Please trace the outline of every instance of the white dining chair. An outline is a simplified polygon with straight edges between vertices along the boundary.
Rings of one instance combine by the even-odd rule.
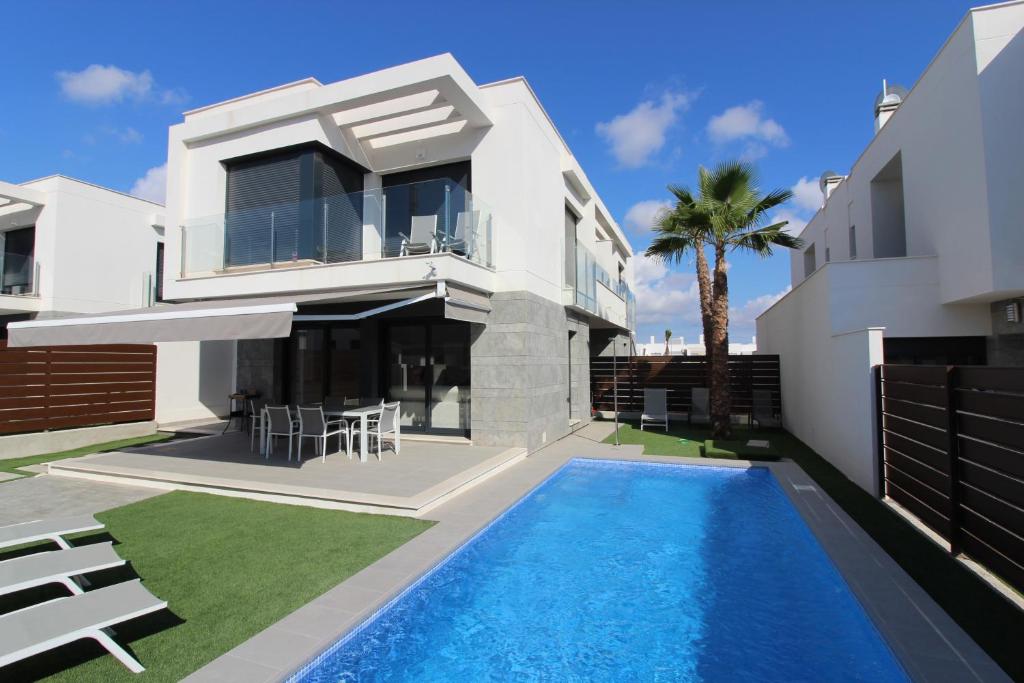
[[[367,433],[368,445],[372,447],[374,441],[376,440],[378,461],[382,460],[382,444],[385,438],[390,436],[396,454],[400,453],[399,415],[400,402],[383,403],[379,417],[369,424]]]
[[[299,417],[299,427],[297,457],[298,463],[302,462],[301,456],[303,439],[313,438],[316,448],[322,456],[322,462],[326,461],[327,441],[328,437],[337,435],[339,439],[339,452],[341,452],[342,439],[346,445],[348,454],[351,459],[351,449],[348,445],[350,441],[350,432],[348,422],[343,419],[329,421],[325,420],[322,407],[300,407],[298,411]]]
[[[267,406],[266,413],[268,422],[266,436],[266,458],[269,458],[273,451],[274,437],[278,437],[288,436],[288,460],[291,460],[292,443],[293,439],[298,433],[298,422],[293,419],[289,406]]]

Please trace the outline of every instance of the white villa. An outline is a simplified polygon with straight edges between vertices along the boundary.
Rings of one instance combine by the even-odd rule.
[[[134,342],[199,342],[205,359],[199,377],[205,393],[223,398],[241,388],[270,400],[295,404],[335,397],[380,397],[401,401],[402,431],[470,437],[474,444],[536,448],[563,435],[590,416],[589,358],[635,328],[630,245],[524,78],[476,85],[452,56],[446,54],[330,84],[310,78],[187,112],[169,134],[164,298],[178,305],[61,325],[21,322],[10,327],[11,345]]]

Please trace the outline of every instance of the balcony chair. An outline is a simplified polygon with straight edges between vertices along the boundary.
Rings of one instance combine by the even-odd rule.
[[[655,426],[659,426],[668,431],[667,389],[644,388],[644,404],[640,422],[640,428],[643,432],[644,425]]]
[[[480,210],[458,212],[455,228],[452,234],[442,236],[440,251],[449,252],[468,257],[472,256],[473,249],[471,245],[472,238],[476,233],[476,228],[479,223]]]
[[[267,460],[273,452],[274,436],[288,436],[288,460],[291,460],[292,443],[293,439],[298,433],[298,423],[292,416],[288,406],[267,406],[266,411],[268,423],[266,435],[267,442],[266,447],[266,456]]]
[[[337,452],[341,452],[342,443],[344,439],[347,454],[351,459],[351,434],[347,420],[341,419],[329,421],[325,419],[322,408],[299,407],[298,411],[299,417],[299,429],[298,438],[297,461],[301,464],[302,460],[301,455],[303,439],[315,438],[315,447],[322,456],[322,462],[326,461],[327,441],[328,437],[337,435],[339,439],[339,448]]]
[[[431,254],[438,252],[438,243],[436,235],[437,215],[411,216],[411,222],[410,237],[400,232],[399,235],[402,239],[400,256]]]

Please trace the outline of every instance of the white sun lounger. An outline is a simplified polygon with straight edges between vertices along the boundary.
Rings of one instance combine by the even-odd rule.
[[[37,541],[48,540],[55,542],[62,548],[67,549],[72,547],[63,537],[70,534],[101,529],[105,526],[98,522],[90,515],[80,515],[80,516],[39,520],[7,526],[0,527],[0,549]]]
[[[125,560],[118,556],[109,542],[82,546],[69,549],[37,553],[0,562],[0,596],[11,593],[53,583],[62,583],[74,594],[82,593],[81,578],[83,574],[119,566],[125,564]]]
[[[667,390],[663,388],[644,388],[644,400],[643,411],[641,415],[640,428],[642,432],[645,425],[650,426],[659,426],[668,431],[668,425]]]
[[[139,579],[47,602],[0,616],[0,667],[81,639],[90,638],[96,641],[134,673],[141,673],[145,669],[137,660],[113,640],[104,630],[132,619],[164,609],[167,603],[158,599],[142,586]]]

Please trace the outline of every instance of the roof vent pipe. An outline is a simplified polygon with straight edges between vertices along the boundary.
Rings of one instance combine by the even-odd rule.
[[[877,133],[887,122],[893,113],[901,104],[905,98],[908,92],[905,87],[898,85],[888,85],[884,78],[882,84],[882,90],[876,98],[874,103],[875,133]]]

